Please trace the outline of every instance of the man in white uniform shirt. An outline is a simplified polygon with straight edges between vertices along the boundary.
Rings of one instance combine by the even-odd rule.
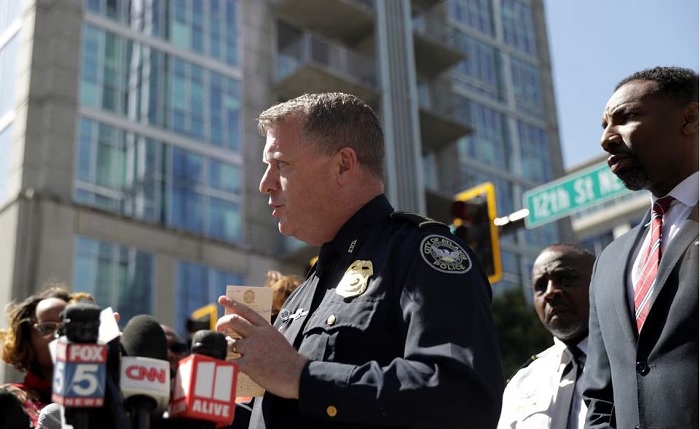
[[[554,244],[544,249],[534,263],[532,273],[532,288],[535,310],[541,322],[554,335],[554,345],[538,354],[530,365],[519,370],[508,383],[504,392],[502,410],[498,428],[569,429],[583,428],[586,412],[582,399],[582,386],[577,381],[583,370],[587,348],[589,304],[589,283],[596,256],[588,250],[573,244]]]

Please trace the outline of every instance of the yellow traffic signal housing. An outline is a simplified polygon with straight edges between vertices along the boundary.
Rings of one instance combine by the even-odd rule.
[[[487,182],[456,194],[451,208],[453,220],[454,233],[468,244],[476,254],[487,274],[490,284],[498,282],[502,277],[502,266],[497,225],[493,224],[496,217],[496,207],[495,188],[492,183]]]
[[[215,304],[208,304],[193,311],[188,319],[186,323],[187,332],[194,333],[199,330],[207,329],[211,330],[215,330],[216,325],[218,318],[218,306]]]

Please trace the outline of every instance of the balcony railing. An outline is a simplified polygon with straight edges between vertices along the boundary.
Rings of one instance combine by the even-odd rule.
[[[413,17],[413,27],[414,31],[423,37],[456,50],[459,50],[458,42],[458,32],[455,28],[448,25],[444,17],[435,11],[430,11]]]
[[[374,61],[360,54],[338,45],[332,43],[318,36],[306,33],[296,40],[287,45],[283,50],[278,53],[277,74],[278,81],[282,80],[304,66],[313,65],[324,69],[353,82],[373,88],[378,88],[378,77]]]
[[[276,16],[286,22],[298,28],[307,30],[317,34],[321,34],[333,40],[340,40],[351,43],[371,35],[373,30],[375,19],[375,6],[373,0],[274,0]]]
[[[375,0],[339,0],[342,2],[351,3],[364,8],[370,11],[374,11],[375,7]],[[289,0],[274,0],[273,4],[278,5],[286,2]],[[329,0],[323,0],[327,2]],[[299,1],[295,0],[293,1]]]

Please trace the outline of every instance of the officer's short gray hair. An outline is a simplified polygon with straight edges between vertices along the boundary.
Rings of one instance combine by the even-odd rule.
[[[294,118],[300,121],[304,136],[316,143],[322,154],[332,155],[344,147],[350,147],[356,152],[359,163],[376,177],[383,178],[384,149],[384,137],[378,117],[371,107],[354,95],[339,93],[320,93],[318,94],[305,94],[296,98],[277,104],[262,112],[258,118],[258,130],[262,136],[266,136],[268,132],[282,122]]]

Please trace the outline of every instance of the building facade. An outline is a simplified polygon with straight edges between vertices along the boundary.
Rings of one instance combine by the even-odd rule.
[[[100,304],[118,309],[124,321],[146,312],[181,331],[190,312],[216,300],[228,284],[262,284],[269,268],[301,275],[316,250],[279,234],[264,197],[257,190],[264,169],[261,154],[264,143],[255,123],[258,113],[278,101],[309,92],[341,91],[355,94],[376,108],[386,132],[387,195],[397,209],[419,212],[449,222],[448,205],[455,193],[490,180],[496,185],[499,216],[519,210],[522,192],[563,174],[542,0],[41,0],[0,1],[0,301],[6,303],[36,292],[48,278],[65,282],[74,289],[92,293]],[[501,236],[504,276],[494,287],[496,291],[529,284],[529,267],[541,246],[572,236],[569,221]]]

